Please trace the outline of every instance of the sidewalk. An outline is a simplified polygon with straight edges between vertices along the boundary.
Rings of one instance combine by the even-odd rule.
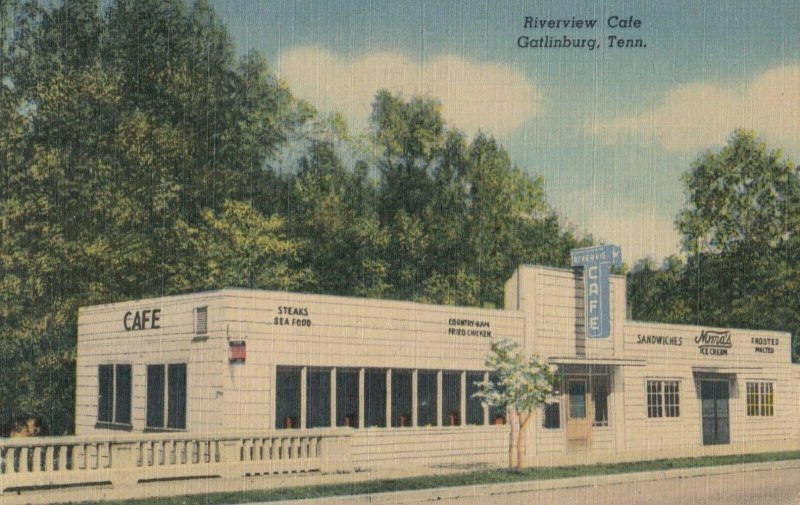
[[[306,499],[252,503],[247,505],[408,505],[443,500],[468,499],[501,495],[511,495],[525,492],[593,487],[630,483],[640,483],[716,475],[723,475],[792,470],[800,470],[800,459],[790,461],[743,464],[634,473],[531,481],[514,483],[486,484],[471,486],[436,488],[422,490]]]

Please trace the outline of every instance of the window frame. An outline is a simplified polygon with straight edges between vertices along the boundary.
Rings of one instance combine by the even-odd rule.
[[[680,385],[681,381],[677,379],[646,379],[645,384],[645,395],[647,415],[647,419],[675,419],[680,418]]]
[[[104,363],[98,364],[97,409],[96,426],[104,428],[128,430],[132,430],[133,414],[132,402],[133,398],[133,368],[131,363]],[[110,367],[111,372],[110,377],[110,417],[107,419],[101,419],[101,398],[103,395],[103,385],[101,381],[102,374],[101,369]],[[118,419],[120,408],[119,373],[122,369],[127,369],[128,375],[127,408],[127,421]]]
[[[187,362],[171,362],[165,363],[147,364],[145,368],[146,372],[145,417],[145,432],[181,432],[188,431],[188,419],[189,405],[188,394],[189,388],[188,371],[189,367]],[[162,402],[161,408],[162,424],[161,426],[150,425],[150,371],[152,367],[160,367],[162,371],[163,383],[161,386]],[[171,367],[180,367],[183,366],[183,396],[170,394],[171,375],[170,370]],[[170,426],[173,417],[172,408],[174,405],[172,402],[174,396],[178,397],[174,400],[183,399],[182,417],[183,421],[183,427],[178,427]]]
[[[746,417],[774,417],[774,382],[770,381],[746,381]]]

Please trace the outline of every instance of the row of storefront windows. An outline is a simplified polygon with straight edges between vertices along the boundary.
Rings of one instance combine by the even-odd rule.
[[[672,380],[647,380],[647,412],[649,418],[680,417],[680,381]],[[746,382],[746,410],[747,416],[769,417],[774,415],[774,403],[773,384],[769,382]]]
[[[187,366],[184,362],[176,364],[152,364],[146,366],[146,429],[157,430],[186,430],[186,412]],[[132,364],[106,364],[98,366],[98,423],[122,427],[131,427],[132,373]]]
[[[484,411],[484,406],[474,395],[478,390],[478,384],[487,379],[484,372],[388,369],[320,368],[279,367],[276,376],[276,406],[275,427],[279,429],[304,427],[311,428],[337,426],[346,427],[394,427],[478,425],[505,422],[505,412],[496,410]],[[413,391],[416,374],[416,399]],[[301,414],[304,404],[304,418]],[[441,409],[438,403],[441,397]]]

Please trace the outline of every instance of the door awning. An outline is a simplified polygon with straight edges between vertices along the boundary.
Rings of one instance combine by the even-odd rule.
[[[702,376],[722,375],[727,376],[735,376],[740,374],[755,375],[760,375],[763,371],[763,367],[741,366],[692,366],[692,371],[695,375]]]
[[[621,366],[645,366],[646,361],[642,359],[610,358],[593,358],[571,357],[549,357],[547,361],[551,364],[560,365],[598,365]]]

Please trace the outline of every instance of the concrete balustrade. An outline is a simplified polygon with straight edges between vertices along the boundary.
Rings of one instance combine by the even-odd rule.
[[[193,435],[182,433],[169,433],[80,437],[37,437],[0,440],[0,495],[53,487],[84,485],[88,486],[109,485],[116,488],[169,479],[225,478],[232,479],[255,475],[303,472],[338,473],[353,471],[350,430],[321,429],[317,430],[286,431],[257,434],[213,434]]]

